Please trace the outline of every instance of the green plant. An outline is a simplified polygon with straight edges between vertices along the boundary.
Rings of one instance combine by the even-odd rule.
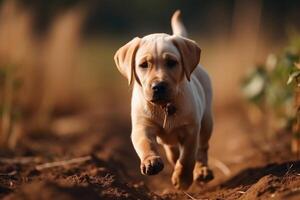
[[[295,35],[291,37],[289,45],[285,48],[280,55],[270,54],[267,58],[265,63],[254,68],[247,74],[242,83],[242,91],[247,101],[256,107],[267,117],[271,116],[276,119],[271,123],[281,124],[276,128],[290,127],[291,121],[295,118],[294,99],[294,83],[290,80],[291,84],[286,84],[289,76],[293,77],[300,74],[300,72],[295,67],[294,63],[299,61],[300,49],[300,35]]]
[[[300,156],[300,64],[295,63],[295,67],[294,68],[290,74],[287,84],[295,83],[296,84],[295,95],[294,99],[295,97],[296,116],[295,124],[294,122],[292,132],[293,133],[292,142],[291,144],[292,152],[296,154],[297,154],[298,159]]]

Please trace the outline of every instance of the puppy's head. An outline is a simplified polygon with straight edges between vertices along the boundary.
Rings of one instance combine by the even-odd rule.
[[[183,80],[189,81],[191,74],[199,62],[201,50],[195,42],[186,38],[174,35],[172,36],[165,34],[154,34],[141,38],[135,38],[131,41],[119,49],[115,55],[115,61],[119,70],[128,80],[131,85],[135,80],[142,88],[143,93],[146,100],[153,103],[163,105],[175,99],[179,91],[179,86]]]

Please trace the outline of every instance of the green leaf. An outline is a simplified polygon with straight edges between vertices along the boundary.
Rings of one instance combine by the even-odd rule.
[[[298,76],[299,78],[300,72],[300,71],[296,71],[292,73],[289,75],[289,77],[287,83],[288,84],[292,83]]]

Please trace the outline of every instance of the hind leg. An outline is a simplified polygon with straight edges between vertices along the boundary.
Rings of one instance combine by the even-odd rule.
[[[194,169],[193,176],[195,181],[200,182],[208,182],[214,178],[213,172],[209,169],[208,164],[208,156],[209,140],[211,136],[213,129],[213,121],[211,113],[210,112],[206,114],[202,120],[200,133],[198,150],[197,154],[196,163]]]
[[[176,163],[179,157],[179,148],[177,146],[173,146],[164,144],[163,146],[166,154],[166,156],[169,162],[174,166]]]
[[[192,129],[190,129],[181,135],[185,135],[184,139],[180,142],[179,153],[179,157],[174,167],[174,169],[171,180],[176,189],[185,190],[189,188],[193,181],[193,171],[195,164],[196,160],[197,146],[197,134],[195,134],[196,132]]]

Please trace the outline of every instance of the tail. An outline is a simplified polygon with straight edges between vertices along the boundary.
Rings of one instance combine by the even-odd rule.
[[[188,35],[186,29],[183,23],[182,24],[181,16],[181,12],[180,10],[176,10],[172,17],[171,22],[172,29],[173,31],[173,35],[177,35],[185,37],[189,36]]]

